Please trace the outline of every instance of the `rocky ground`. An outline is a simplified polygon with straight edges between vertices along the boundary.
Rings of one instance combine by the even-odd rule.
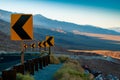
[[[98,55],[98,50],[96,54],[96,52],[85,51],[81,52],[83,51],[79,52],[77,51],[76,53],[74,50],[73,55],[75,55],[76,56],[81,65],[88,65],[89,68],[93,71],[98,71],[102,72],[102,75],[105,76],[112,75],[117,76],[120,80],[120,60],[118,55],[116,60],[116,57],[114,55],[117,53],[115,52],[111,51],[113,52],[108,52],[108,51],[103,53],[103,50],[101,54],[100,51]],[[110,58],[108,57],[113,58],[110,60],[106,58]],[[102,58],[100,58],[98,60],[98,56]],[[93,57],[94,55],[94,59]],[[96,59],[95,57],[96,55]],[[80,57],[81,56],[83,57]]]
[[[79,61],[81,64],[82,65],[88,65],[91,70],[101,71],[104,76],[109,75],[107,74],[112,74],[118,77],[119,77],[120,80],[120,64],[118,64],[110,62],[103,60],[96,60],[98,59],[94,60],[93,58],[93,60],[79,59]]]

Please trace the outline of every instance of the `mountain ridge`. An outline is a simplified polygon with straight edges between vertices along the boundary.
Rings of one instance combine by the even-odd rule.
[[[74,23],[62,21],[54,20],[50,19],[45,17],[40,14],[37,14],[33,16],[33,24],[36,25],[40,25],[37,27],[49,29],[53,28],[56,29],[60,29],[60,28],[64,31],[68,32],[72,32],[74,30],[79,30],[81,32],[95,33],[102,34],[119,35],[120,35],[120,33],[112,30],[105,29],[90,25],[79,25]],[[10,12],[3,10],[0,9],[0,19],[1,19],[5,21],[10,22],[10,15],[13,13],[11,12]]]
[[[64,24],[65,28],[60,28],[60,29],[55,27],[55,26],[54,27],[50,27],[51,19],[50,19],[46,19],[44,17],[40,18],[41,16],[37,15],[40,16],[35,18],[34,23],[37,21],[35,21],[36,19],[39,23],[34,25],[33,33],[34,31],[34,38],[33,42],[36,41],[40,41],[45,40],[45,36],[50,35],[50,36],[54,36],[55,38],[55,46],[59,46],[64,48],[67,49],[71,49],[88,50],[100,50],[98,49],[103,50],[119,50],[120,48],[120,44],[119,44],[120,42],[119,41],[107,40],[95,37],[88,36],[79,34],[79,35],[74,34],[73,31],[73,30],[77,30],[81,29],[77,26],[80,26],[75,24],[69,23],[71,24],[65,22],[61,22],[63,23],[62,25]],[[13,44],[10,41],[10,22],[7,22],[2,19],[1,18],[0,16],[0,31],[9,37],[6,38],[4,37],[1,38],[2,42],[2,46],[5,47],[4,44],[5,42],[6,44],[7,45],[11,45]],[[58,20],[56,23],[61,26],[61,23]],[[72,24],[72,27],[67,26],[69,25],[67,24],[71,25]],[[52,25],[54,25],[54,21],[52,21],[53,24]],[[89,31],[89,24],[88,26],[87,25]],[[10,42],[10,43],[7,44],[6,42]],[[101,30],[103,31],[107,31],[107,30]],[[10,48],[15,48],[11,46]],[[43,23],[43,24],[40,24],[40,23],[40,22]],[[7,18],[11,18],[9,17],[11,16],[7,17]],[[71,30],[72,31],[68,31],[70,30],[71,27]],[[69,30],[65,30],[65,29],[69,29]],[[44,21],[42,22],[41,22],[41,20]],[[46,22],[47,20],[48,20],[48,21],[49,22]],[[43,19],[42,18],[44,19],[46,20],[42,20]],[[1,10],[0,13],[1,15]],[[49,25],[48,23],[50,23]],[[59,27],[58,25],[57,27]],[[48,28],[49,26],[50,28]],[[94,28],[93,26],[92,28]],[[108,31],[109,32],[109,29]],[[7,40],[4,40],[5,39]]]
[[[110,30],[113,30],[120,33],[120,27],[114,27],[110,28]]]
[[[86,50],[84,49],[89,50],[100,50],[98,49],[102,50],[100,49],[105,50],[119,50],[120,48],[120,44],[117,44],[117,41],[113,41],[100,39],[95,37],[93,37],[82,35],[78,35],[74,34],[71,32],[63,33],[56,31],[55,31],[48,29],[42,28],[38,28],[37,25],[33,25],[35,26],[34,29],[34,38],[33,42],[36,41],[41,41],[45,40],[45,36],[50,35],[55,37],[55,46],[56,46],[60,47],[59,46],[65,49],[73,49]],[[12,45],[14,44],[14,41],[11,41],[10,38],[10,23],[6,22],[4,22],[0,20],[0,25],[1,23],[4,24],[8,24],[5,26],[6,25],[2,26],[3,27],[7,27],[9,35],[6,32],[5,34],[6,30],[4,28],[4,31],[3,31],[2,27],[1,29],[0,27],[0,31],[2,31],[2,34],[0,35],[3,35],[3,33],[6,35],[8,36],[6,37],[3,36],[1,39],[0,37],[1,43],[3,45],[1,45],[6,51],[6,48],[4,47],[10,47],[12,49],[15,47],[11,46],[8,45]],[[21,49],[17,49],[15,50],[19,50]],[[7,45],[9,46],[5,46],[6,45]],[[18,46],[17,44],[16,46]],[[0,26],[1,27],[1,24]]]

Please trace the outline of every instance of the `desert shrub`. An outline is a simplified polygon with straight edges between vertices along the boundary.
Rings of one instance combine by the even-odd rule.
[[[19,73],[18,72],[16,79],[17,80],[23,80],[23,75]]]
[[[68,56],[62,55],[63,56],[59,56],[58,58],[60,61],[62,63],[68,60],[70,58]]]
[[[90,74],[85,74],[83,69],[80,65],[79,62],[78,62],[75,60],[68,60],[68,61],[64,63],[62,67],[56,72],[54,76],[55,80],[93,80],[91,79],[90,78]]]
[[[50,63],[53,64],[59,64],[60,62],[58,58],[52,54],[50,54]]]
[[[28,74],[24,75],[23,75],[20,73],[18,73],[16,79],[17,80],[34,80],[34,78]]]
[[[47,55],[49,53],[46,51],[41,51],[40,56],[40,57],[43,56]]]

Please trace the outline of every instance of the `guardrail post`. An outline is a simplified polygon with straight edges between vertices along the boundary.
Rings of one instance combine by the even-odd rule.
[[[21,73],[24,74],[24,64],[20,64],[22,65],[14,66],[13,69],[15,69],[17,73]]]
[[[25,71],[30,73],[30,74],[34,75],[34,64],[33,60],[27,60],[25,64],[24,62],[25,66]]]
[[[48,55],[48,64],[50,64],[50,55]]]
[[[13,70],[8,70],[2,71],[2,76],[3,80],[16,80],[16,70],[12,69]]]
[[[34,59],[35,69],[35,71],[38,71],[38,59]]]
[[[0,76],[0,80],[4,80],[1,78]]]
[[[47,55],[47,61],[49,65],[49,55]]]
[[[47,66],[46,65],[45,61],[45,57],[44,56],[42,57],[43,63],[43,67]]]
[[[29,72],[29,66],[28,62],[25,62],[24,64],[25,72]]]
[[[34,65],[35,65],[33,60],[30,60],[29,64],[30,68],[30,74],[34,75]]]
[[[42,69],[43,64],[42,66],[43,62],[43,61],[41,57],[39,59],[39,69]]]
[[[46,68],[46,56],[44,56],[45,66]]]
[[[49,55],[45,56],[46,60],[46,66],[48,66],[48,56]]]

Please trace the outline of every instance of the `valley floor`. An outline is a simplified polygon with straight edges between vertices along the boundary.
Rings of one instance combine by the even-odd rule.
[[[108,51],[102,51],[100,52],[99,50],[99,54],[98,51],[91,51],[92,52],[88,51],[83,51],[79,50],[79,52],[77,51],[71,52],[71,56],[72,58],[76,58],[80,63],[82,65],[88,65],[88,66],[92,71],[96,71],[101,72],[104,77],[106,77],[112,75],[113,75],[119,78],[120,80],[120,59],[118,59],[119,57],[120,58],[119,56],[117,56],[117,60],[115,56],[115,54],[120,55],[118,53],[120,52],[118,51],[114,52]],[[114,57],[115,57],[115,58],[111,58]],[[96,52],[98,53],[94,53]]]

